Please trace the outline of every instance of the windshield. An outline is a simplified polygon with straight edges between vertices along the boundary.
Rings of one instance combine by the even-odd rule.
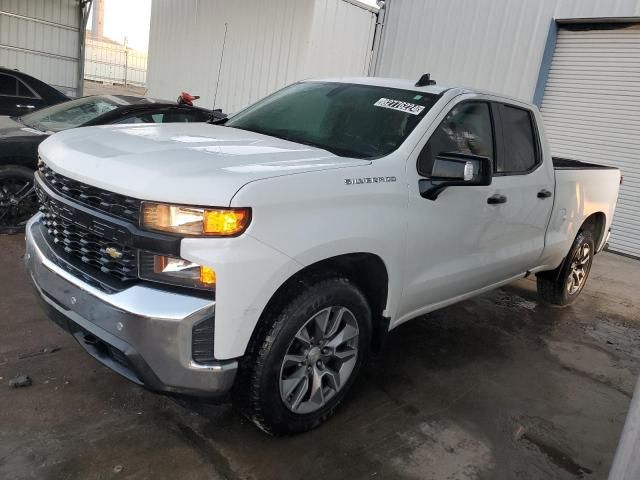
[[[69,101],[36,111],[36,112],[21,117],[22,122],[29,127],[44,131],[49,131],[56,132],[80,126],[93,119],[118,107],[119,104],[107,97],[95,96],[91,96]]]
[[[258,102],[230,118],[225,126],[247,130],[325,149],[337,155],[361,158],[373,158],[387,155],[399,147],[437,100],[438,96],[421,92],[367,85],[326,82],[303,82],[289,86]]]

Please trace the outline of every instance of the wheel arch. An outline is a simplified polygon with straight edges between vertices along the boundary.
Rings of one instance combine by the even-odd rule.
[[[578,232],[585,231],[589,231],[591,234],[594,240],[596,252],[600,251],[601,244],[604,240],[606,227],[606,214],[600,211],[601,212],[596,212],[588,216],[583,222]]]
[[[347,278],[363,292],[372,311],[372,348],[375,352],[380,350],[389,327],[389,319],[383,315],[387,304],[389,288],[389,277],[387,268],[381,257],[375,254],[366,252],[343,254],[321,260],[306,266],[292,275],[276,290],[267,303],[260,316],[247,347],[248,350],[252,348],[262,332],[262,328],[266,323],[265,319],[271,312],[280,310],[291,297],[292,292],[323,279],[336,276]]]

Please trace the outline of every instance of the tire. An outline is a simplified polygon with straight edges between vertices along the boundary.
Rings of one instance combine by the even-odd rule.
[[[26,224],[30,217],[38,211],[38,202],[34,187],[34,173],[31,169],[20,166],[11,166],[6,166],[0,167],[0,234],[12,234],[22,232]]]
[[[371,310],[362,292],[347,279],[338,277],[315,281],[311,284],[301,283],[305,290],[284,302],[282,306],[266,314],[247,354],[242,361],[232,394],[234,404],[261,429],[272,435],[292,434],[308,431],[320,425],[332,415],[350,388],[369,352],[371,337]],[[341,344],[339,342],[353,335],[353,328],[357,328],[356,336]],[[326,336],[319,333],[324,323]]]
[[[560,306],[567,306],[575,302],[585,285],[591,268],[595,250],[594,240],[590,231],[581,231],[577,236],[568,255],[559,267],[552,271],[537,274],[537,289],[540,296],[549,303]],[[577,274],[577,270],[583,273]]]

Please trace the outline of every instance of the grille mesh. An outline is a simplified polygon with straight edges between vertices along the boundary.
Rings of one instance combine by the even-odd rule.
[[[40,210],[43,214],[42,223],[46,228],[50,244],[65,258],[78,260],[122,282],[137,280],[138,276],[138,263],[136,250],[105,239],[81,226],[68,221],[58,214],[59,208],[56,201],[45,194],[39,187],[38,194],[41,203]],[[111,256],[106,250],[110,248]]]
[[[55,172],[42,162],[39,165],[39,170],[47,184],[55,191],[79,203],[119,218],[131,221],[137,224],[139,223],[141,202],[140,200],[100,189],[69,178]]]

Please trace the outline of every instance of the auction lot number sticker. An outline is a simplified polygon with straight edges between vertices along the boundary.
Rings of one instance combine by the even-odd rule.
[[[414,115],[419,115],[423,111],[425,107],[420,105],[415,104],[392,99],[385,98],[381,98],[373,104],[374,106],[391,109],[407,113]]]

